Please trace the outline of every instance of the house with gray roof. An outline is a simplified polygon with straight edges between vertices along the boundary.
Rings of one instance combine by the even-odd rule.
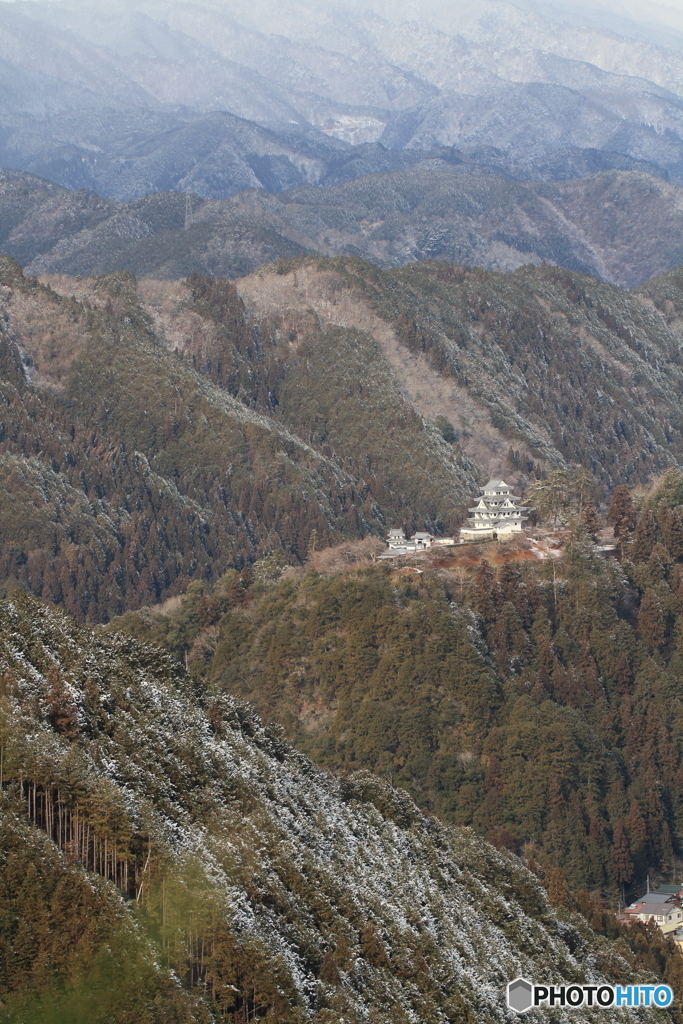
[[[683,904],[675,895],[664,892],[650,892],[642,896],[624,910],[623,917],[624,922],[640,921],[645,922],[652,920],[665,935],[683,926]]]

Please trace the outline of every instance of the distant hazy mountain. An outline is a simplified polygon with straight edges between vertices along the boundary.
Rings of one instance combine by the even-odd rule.
[[[205,197],[222,198],[251,186],[277,192],[303,183],[328,184],[376,171],[404,169],[407,152],[456,147],[467,158],[523,179],[558,179],[644,161],[664,176],[683,177],[683,17],[650,4],[590,7],[495,0],[421,5],[366,3],[340,9],[333,4],[181,2],[177,0],[106,3],[30,1],[0,4],[0,164],[39,174],[68,187],[89,187],[108,198],[127,199],[158,189],[190,189]],[[369,166],[354,147],[377,143],[373,158],[384,166]]]
[[[32,275],[50,272],[84,275],[127,269],[140,276],[174,278],[196,272],[239,278],[265,263],[309,252],[357,254],[385,268],[433,258],[505,271],[529,263],[552,263],[631,287],[683,263],[683,195],[680,189],[646,173],[609,171],[566,182],[523,183],[492,175],[451,155],[449,161],[424,159],[404,172],[373,174],[325,189],[304,186],[276,195],[252,188],[227,200],[207,201],[168,191],[118,204],[86,191],[73,192],[19,171],[0,173],[0,250],[14,256]],[[378,152],[369,144],[358,148],[359,159],[371,164]]]

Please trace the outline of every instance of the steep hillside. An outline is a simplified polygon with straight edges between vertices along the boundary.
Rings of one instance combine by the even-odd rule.
[[[39,284],[6,259],[2,287],[2,378],[0,534],[0,574],[92,621],[180,593],[193,578],[213,580],[274,550],[298,564],[314,549],[384,531],[397,522],[448,534],[458,527],[482,474],[505,473],[524,485],[555,467],[583,466],[596,478],[596,497],[603,498],[619,483],[644,483],[683,457],[679,410],[683,381],[676,302],[649,298],[677,275],[633,293],[555,268],[524,268],[508,275],[428,263],[385,272],[359,260],[315,258],[284,262],[232,283],[194,275],[182,282],[140,281],[126,274],[76,280],[53,275]]]
[[[5,170],[0,176],[0,249],[18,260],[31,273],[55,272],[88,276],[126,268],[139,276],[178,278],[194,271],[232,278],[250,273],[257,265],[310,252],[355,254],[387,268],[429,259],[507,270],[529,263],[552,263],[630,288],[682,262],[683,203],[681,189],[645,173],[630,170],[606,172],[552,184],[516,182],[474,166],[454,150],[440,150],[431,160],[418,152],[410,169],[387,173],[388,151],[366,149],[355,155],[357,180],[320,189],[311,185],[272,195],[255,187],[221,203],[164,191],[127,203],[107,202],[88,192],[70,192],[31,175]]]
[[[547,465],[580,464],[609,489],[618,481],[644,481],[681,457],[680,404],[683,387],[680,323],[663,315],[642,293],[627,293],[587,277],[547,267],[525,267],[509,275],[427,262],[383,273],[359,261],[305,260],[278,265],[237,282],[237,289],[250,307],[289,323],[303,307],[313,310],[323,325],[362,329],[374,336],[414,406],[429,419],[444,414],[458,431],[459,442],[487,473],[500,472],[506,458],[514,469],[525,462],[531,470],[536,459]]]
[[[384,530],[397,516],[442,527],[475,486],[475,469],[466,457],[408,404],[371,338],[340,330],[335,337],[337,392],[323,391],[323,376],[332,372],[329,359],[307,371],[330,403],[328,436],[291,402],[293,430],[275,414],[289,361],[302,373],[308,362],[289,339],[279,339],[268,325],[248,318],[233,288],[219,283],[214,306],[186,286],[170,290],[168,322],[155,310],[156,288],[151,283],[146,307],[133,278],[123,275],[84,282],[61,282],[65,296],[22,276],[18,266],[5,261],[2,291],[2,406],[0,524],[3,580],[18,579],[37,593],[93,621],[182,590],[193,577],[216,579],[231,566],[243,567],[261,553],[277,549],[296,562],[313,546]]]
[[[135,1021],[265,1020],[280,1024],[335,1021],[428,1024],[511,1021],[504,1003],[505,983],[517,974],[556,981],[650,980],[627,946],[598,938],[578,915],[552,911],[536,877],[511,855],[495,851],[473,835],[424,817],[406,795],[364,772],[339,781],[316,768],[238,702],[200,690],[157,650],[120,635],[93,634],[25,596],[0,605],[1,730],[3,755],[0,949],[12,951],[0,961],[1,1015],[40,1020],[41,1005],[76,1019],[130,1021],[130,991],[135,985]],[[638,1020],[680,1020],[676,1009],[635,1011]],[[571,1011],[572,1021],[607,1021],[610,1011]]]
[[[530,545],[523,551],[504,545],[470,548],[461,561],[442,555],[396,569],[362,560],[350,568],[314,557],[308,572],[284,573],[271,560],[256,564],[254,583],[235,600],[222,591],[196,589],[175,607],[129,614],[114,624],[165,647],[212,687],[253,703],[266,720],[283,725],[289,740],[323,766],[336,770],[371,769],[405,787],[419,804],[443,820],[470,825],[498,845],[534,856],[547,870],[559,868],[572,887],[617,891],[621,885],[643,885],[647,875],[676,873],[683,851],[683,712],[679,685],[683,664],[683,477],[673,470],[638,517],[628,499],[616,519],[624,562],[603,558],[579,523],[563,557],[539,562]]]

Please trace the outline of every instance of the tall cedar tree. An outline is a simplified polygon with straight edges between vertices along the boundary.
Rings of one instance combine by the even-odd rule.
[[[638,615],[638,630],[644,643],[650,650],[654,651],[658,649],[664,644],[666,635],[664,614],[660,603],[653,589],[647,589],[643,597]]]
[[[614,526],[614,536],[620,539],[627,537],[633,530],[636,524],[636,516],[631,496],[627,485],[619,485],[615,489],[607,516],[607,521]]]
[[[623,822],[619,822],[614,832],[611,859],[611,871],[616,882],[620,885],[626,884],[632,879],[634,870],[626,828]]]
[[[602,527],[602,520],[594,503],[590,502],[583,506],[581,517],[582,521],[590,537],[595,541]]]

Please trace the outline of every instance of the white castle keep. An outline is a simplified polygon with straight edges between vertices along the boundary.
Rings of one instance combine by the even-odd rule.
[[[502,480],[492,479],[485,486],[476,506],[469,509],[472,514],[468,521],[469,525],[460,529],[460,543],[476,540],[498,539],[524,530],[528,508],[519,504],[521,498],[512,494],[512,488]],[[388,550],[377,557],[381,560],[395,561],[405,555],[414,554],[434,547],[451,546],[456,543],[452,537],[436,537],[426,532],[417,532],[408,540],[402,528],[395,528],[390,530],[387,538]]]
[[[527,517],[524,513],[528,511],[527,507],[519,505],[521,498],[512,494],[512,488],[502,480],[491,479],[485,486],[476,506],[468,510],[472,514],[468,520],[468,526],[460,529],[460,541],[467,541],[494,538],[522,531]]]

